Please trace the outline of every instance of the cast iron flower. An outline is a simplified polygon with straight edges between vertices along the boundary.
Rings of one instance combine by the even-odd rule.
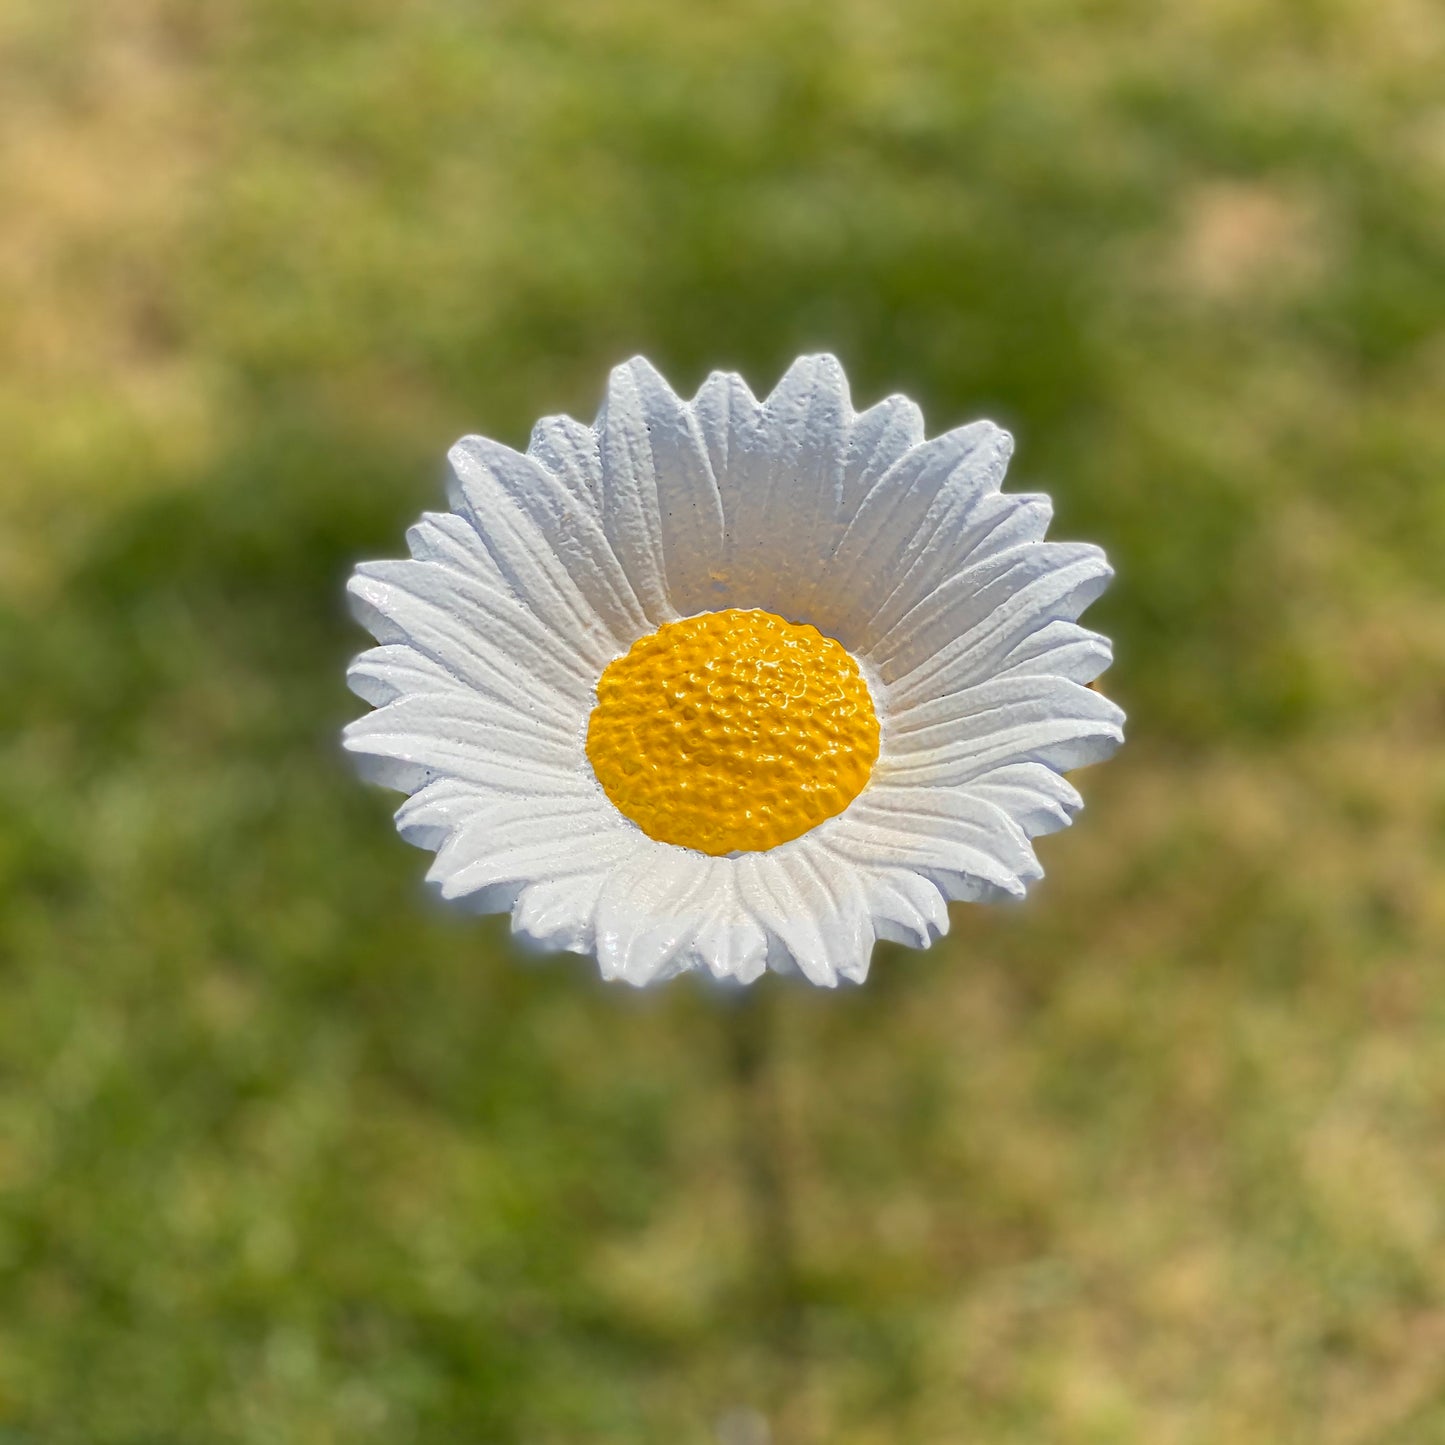
[[[980,421],[925,441],[919,408],[898,396],[855,414],[839,362],[823,355],[798,360],[763,404],[735,374],[715,373],[688,403],[642,358],[615,369],[595,427],[557,416],[537,423],[526,456],[476,436],[451,449],[451,512],[425,515],[407,534],[412,560],[362,563],[348,586],[355,612],[380,643],[352,663],[349,685],[377,709],[346,728],[346,744],[372,779],[411,794],[396,815],[402,837],[436,853],[428,879],[483,911],[511,910],[513,929],[546,947],[596,954],[604,976],[642,985],[693,967],[748,983],[772,965],[825,985],[865,978],[875,938],[926,946],[948,928],[947,901],[1019,897],[1042,872],[1029,840],[1066,825],[1082,801],[1062,773],[1108,756],[1122,740],[1122,711],[1088,686],[1110,663],[1109,641],[1076,622],[1112,576],[1097,546],[1046,541],[1048,498],[999,490],[1013,443],[1006,431]]]

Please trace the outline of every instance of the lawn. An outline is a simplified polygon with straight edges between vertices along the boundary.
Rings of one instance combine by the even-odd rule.
[[[1428,1445],[1445,1439],[1445,16],[1427,0],[693,0],[308,0],[11,0],[0,11],[0,1438],[4,1445],[764,1445],[869,1445]],[[1119,578],[1089,619],[1117,640],[1105,688],[1130,711],[1131,742],[1111,764],[1076,776],[1089,805],[1074,829],[1041,843],[1048,876],[1020,907],[955,908],[951,936],[927,954],[880,948],[868,985],[829,995],[770,978],[743,1007],[688,978],[643,994],[601,984],[585,960],[522,956],[499,923],[444,912],[388,819],[396,799],[356,782],[340,753],[345,660],[367,642],[340,602],[354,560],[397,552],[402,527],[440,499],[444,448],[466,430],[521,444],[537,414],[593,415],[610,365],[640,350],[689,393],[717,365],[768,389],[795,353],[825,347],[844,359],[860,405],[905,390],[937,430],[987,414],[1018,436],[1013,486],[1054,494],[1058,534],[1103,542]]]

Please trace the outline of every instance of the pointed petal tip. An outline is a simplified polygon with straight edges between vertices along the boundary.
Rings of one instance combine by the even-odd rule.
[[[375,701],[373,684],[375,675],[373,655],[379,649],[369,649],[351,660],[346,669],[345,680],[348,689],[356,696],[374,707],[384,705]]]
[[[720,388],[731,391],[738,390],[755,404],[757,400],[745,378],[738,371],[716,368],[709,372],[698,392],[699,396]]]
[[[488,441],[487,437],[474,433],[467,433],[457,439],[447,450],[446,457],[449,466],[455,470],[474,454],[484,448]]]
[[[609,375],[608,393],[619,385],[631,385],[640,389],[662,389],[670,395],[675,395],[671,386],[658,368],[646,356],[638,353],[613,367]]]
[[[799,355],[787,368],[768,399],[769,404],[775,403],[800,386],[816,386],[820,384],[840,398],[847,413],[852,414],[849,384],[845,369],[837,356],[827,351]]]
[[[806,352],[799,355],[790,366],[789,370],[799,367],[806,367],[835,373],[839,376],[846,376],[845,370],[837,355],[828,351],[821,350],[814,352]]]
[[[910,434],[908,440],[910,445],[920,444],[926,437],[926,422],[921,408],[917,402],[902,392],[893,392],[868,407],[860,414],[860,418],[869,416],[890,417],[906,428]]]
[[[1069,767],[1068,771],[1073,771],[1109,760],[1123,746],[1125,739],[1123,727],[1124,717],[1121,709],[1118,723],[1094,734],[1087,741],[1087,750]]]
[[[532,455],[547,448],[558,432],[577,433],[591,433],[594,429],[590,424],[582,422],[566,413],[556,413],[539,417],[534,423],[529,434],[527,454]]]
[[[1003,467],[1013,458],[1016,447],[1015,435],[1008,429],[989,418],[979,418],[954,429],[958,433],[969,436],[973,439],[975,448],[986,455],[992,454]]]

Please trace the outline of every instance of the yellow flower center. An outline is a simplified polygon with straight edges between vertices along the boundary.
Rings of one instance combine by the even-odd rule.
[[[810,625],[792,623],[766,611],[729,609],[672,622],[640,640],[602,672],[588,729],[587,752],[596,776],[613,804],[653,839],[715,855],[769,849],[797,837],[845,809],[867,783],[879,752],[879,725],[866,682],[848,651]]]

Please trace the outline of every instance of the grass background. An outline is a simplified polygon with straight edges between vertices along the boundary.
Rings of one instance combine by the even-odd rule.
[[[1445,196],[1445,12],[1428,0],[695,0],[307,0],[6,0],[0,7],[0,1432],[5,1445],[711,1442],[791,1441],[1086,1445],[1421,1445],[1445,1440]],[[468,429],[520,444],[538,413],[593,414],[608,365],[641,349],[683,388],[728,365],[766,390],[797,351],[827,346],[843,357],[861,403],[904,389],[938,429],[986,413],[1019,435],[1014,485],[1054,492],[1061,534],[1104,542],[1120,578],[1090,618],[1118,640],[1108,687],[1131,711],[1130,746],[1082,782],[1090,806],[1075,830],[1042,843],[1049,876],[1022,908],[956,909],[952,937],[927,955],[882,948],[868,986],[832,997],[772,987],[762,1009],[777,1055],[751,1115],[770,1119],[796,1232],[796,1277],[760,1278],[727,1018],[690,980],[642,996],[601,986],[581,961],[516,959],[499,924],[455,921],[430,904],[381,794],[356,784],[338,756],[344,660],[364,643],[338,600],[351,561],[396,552],[402,525],[439,498],[442,449]]]

